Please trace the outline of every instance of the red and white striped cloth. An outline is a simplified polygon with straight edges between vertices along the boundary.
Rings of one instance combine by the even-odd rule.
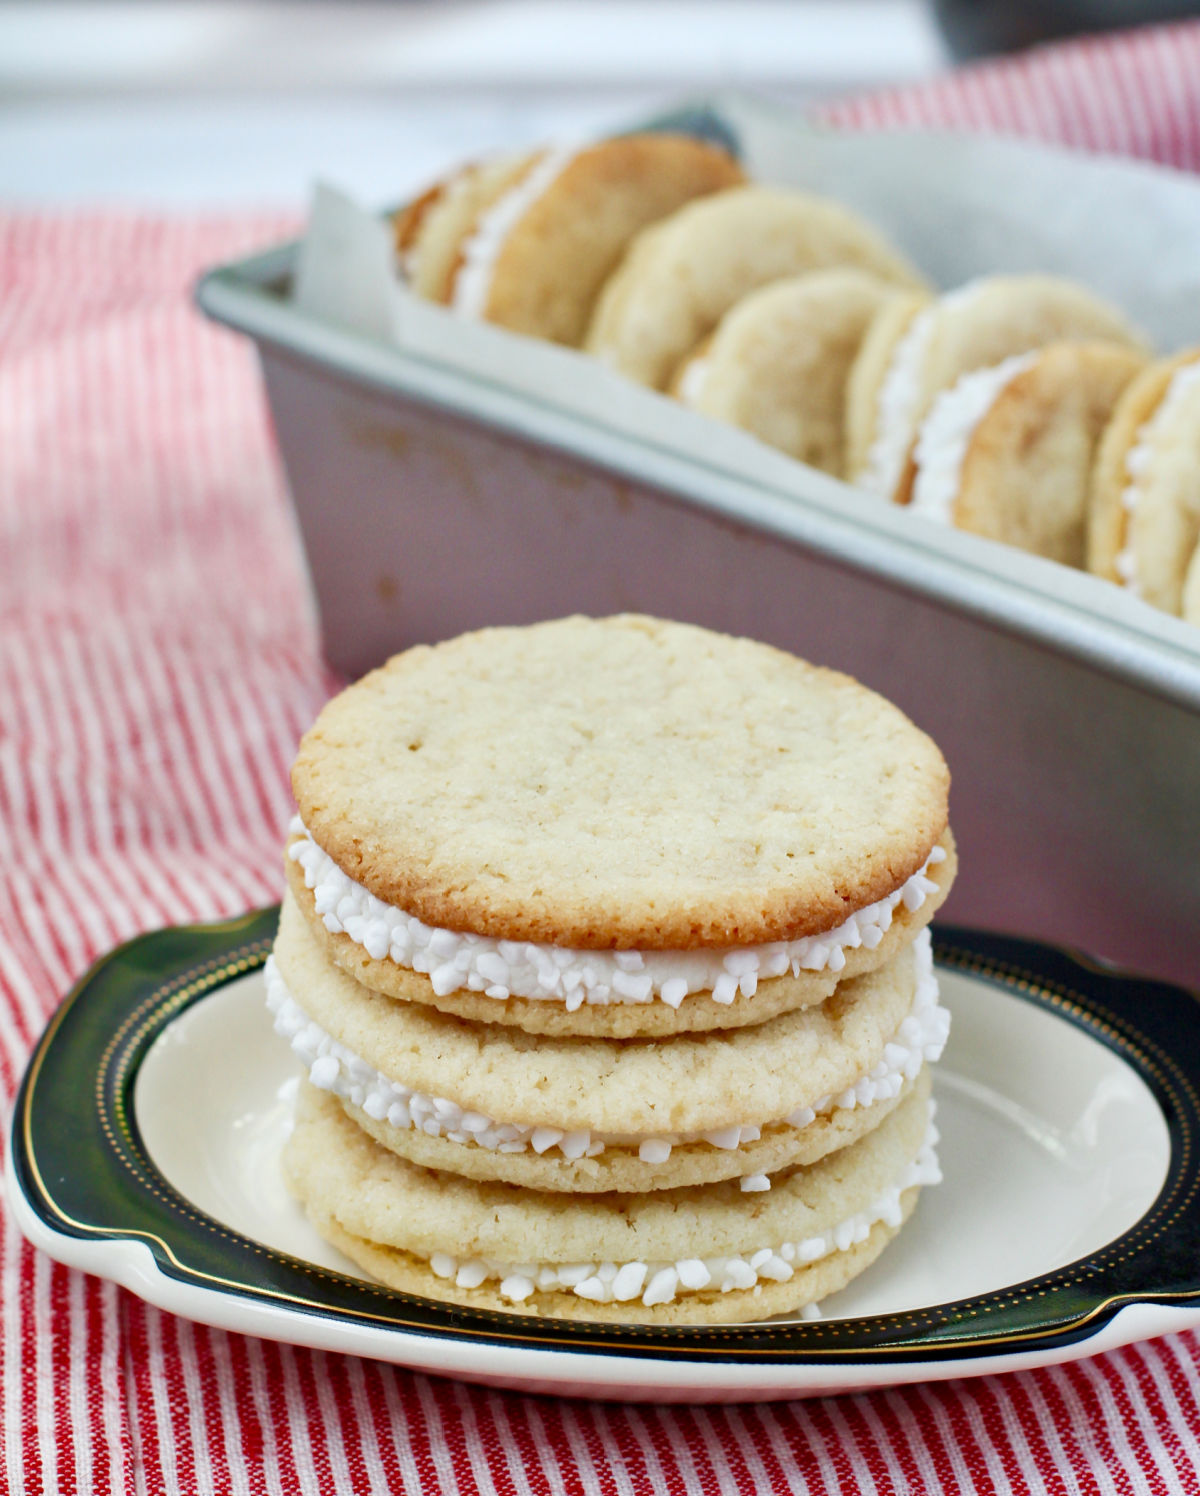
[[[26,1055],[61,993],[94,956],[140,929],[234,912],[278,895],[280,834],[290,808],[286,771],[297,738],[334,684],[322,665],[251,350],[191,312],[187,288],[200,268],[282,235],[291,225],[275,217],[175,219],[106,215],[0,215],[0,1088],[10,1100]],[[1200,1489],[1200,1337],[1180,1335],[1055,1370],[806,1403],[744,1408],[639,1408],[524,1398],[428,1379],[398,1369],[218,1333],[159,1312],[111,1285],[56,1266],[27,1247],[5,1219],[0,1247],[0,1490],[15,1492],[452,1492],[815,1491],[1195,1492]],[[827,112],[852,125],[935,124],[1025,132],[1200,168],[1200,25],[1063,48]]]

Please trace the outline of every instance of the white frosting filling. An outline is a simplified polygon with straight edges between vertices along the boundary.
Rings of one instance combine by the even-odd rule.
[[[678,397],[681,403],[693,407],[697,406],[702,396],[711,366],[709,358],[691,358],[684,370],[678,387]]]
[[[569,1012],[585,1004],[664,1002],[676,1009],[690,993],[709,992],[717,1003],[731,1004],[739,994],[752,998],[759,980],[805,971],[842,971],[847,949],[876,948],[889,928],[898,905],[915,912],[937,888],[927,871],[945,859],[945,849],[935,846],[922,868],[888,896],[853,913],[834,930],[792,941],[745,947],[660,951],[582,951],[428,927],[414,916],[385,903],[346,875],[312,838],[298,816],[291,822],[288,856],[302,868],[319,916],[331,934],[344,933],[371,957],[427,974],[438,997],[464,989],[501,1000],[514,996],[563,1002]]]
[[[1188,392],[1200,381],[1200,359],[1182,366],[1175,372],[1162,399],[1149,419],[1139,428],[1134,443],[1126,454],[1125,469],[1128,481],[1121,495],[1121,504],[1126,516],[1124,545],[1114,560],[1114,567],[1122,584],[1136,594],[1140,594],[1136,553],[1132,538],[1132,523],[1140,497],[1141,484],[1150,467],[1156,444],[1171,425]]]
[[[996,365],[969,372],[937,397],[921,427],[915,450],[916,474],[910,509],[938,523],[953,524],[953,506],[960,489],[963,465],[977,428],[1004,389],[1017,376],[1037,360],[1037,351],[1010,357]]]
[[[667,1162],[674,1146],[701,1141],[728,1151],[759,1140],[764,1126],[784,1125],[802,1129],[821,1115],[837,1109],[851,1110],[895,1097],[926,1063],[939,1059],[949,1032],[950,1014],[940,1003],[928,930],[921,932],[912,945],[918,977],[912,1007],[872,1070],[841,1092],[798,1107],[781,1119],[733,1125],[702,1132],[647,1137],[636,1133],[607,1133],[513,1124],[466,1109],[451,1099],[417,1092],[388,1077],[339,1042],[306,1014],[289,990],[272,957],[266,963],[267,1004],[275,1019],[275,1027],[305,1066],[312,1084],[356,1105],[369,1116],[401,1130],[418,1129],[430,1135],[508,1153],[556,1151],[569,1160],[600,1155],[608,1145],[637,1146],[641,1160],[652,1163]],[[770,1189],[768,1176],[752,1173],[740,1185],[746,1191]]]
[[[397,255],[396,268],[401,278],[410,282],[415,281],[420,265],[420,226],[418,226],[414,241],[408,248]],[[464,167],[444,184],[440,200],[444,203],[452,203],[465,195],[473,185],[474,171],[469,167]]]
[[[482,319],[486,311],[495,263],[506,239],[529,208],[548,188],[577,153],[576,149],[560,148],[544,154],[517,184],[501,195],[479,218],[473,232],[463,241],[460,263],[454,278],[451,302],[451,309],[465,318]]]
[[[899,483],[917,419],[924,361],[937,319],[946,310],[959,306],[973,297],[979,288],[977,282],[971,282],[932,303],[917,314],[895,347],[877,395],[875,433],[864,470],[858,480],[860,485],[890,502]]]
[[[764,1246],[742,1255],[690,1258],[672,1262],[537,1263],[511,1264],[480,1258],[460,1260],[446,1254],[434,1254],[429,1261],[434,1274],[472,1290],[487,1281],[500,1280],[500,1296],[518,1304],[537,1292],[569,1291],[582,1298],[600,1303],[641,1301],[646,1307],[672,1302],[680,1295],[714,1289],[724,1292],[753,1290],[761,1280],[787,1282],[796,1270],[864,1241],[879,1222],[898,1227],[902,1218],[902,1194],[911,1187],[938,1184],[942,1177],[936,1154],[937,1133],[932,1117],[919,1155],[901,1171],[895,1182],[862,1210],[828,1231],[803,1239]]]

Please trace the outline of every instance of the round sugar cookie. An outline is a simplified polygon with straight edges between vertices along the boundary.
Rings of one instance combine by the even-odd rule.
[[[910,507],[930,518],[1078,568],[1084,567],[1092,468],[1098,441],[1122,392],[1147,362],[1143,354],[1125,345],[1099,342],[1068,342],[1053,345],[965,375],[937,397],[923,423],[915,447],[915,476]]]
[[[525,334],[576,347],[583,340],[599,290],[636,232],[693,199],[743,181],[742,169],[727,151],[689,136],[653,133],[615,138],[582,149],[540,152],[504,191],[487,202],[464,229],[442,299],[459,311]]]
[[[728,189],[685,207],[638,235],[600,295],[584,346],[610,366],[650,388],[666,389],[678,365],[701,343],[728,310],[749,293],[771,281],[806,272],[841,266],[859,268],[898,285],[919,286],[921,278],[872,226],[837,202],[800,192],[750,185]]]
[[[920,1185],[938,1178],[930,1151],[928,1086],[921,1085],[866,1137],[813,1165],[779,1174],[768,1192],[745,1194],[732,1182],[639,1195],[565,1196],[470,1180],[412,1165],[370,1139],[330,1097],[303,1086],[284,1161],[288,1181],[319,1232],[379,1280],[404,1291],[463,1305],[563,1318],[641,1323],[717,1323],[759,1319],[801,1308],[835,1291],[873,1261],[913,1208]],[[573,1290],[615,1275],[604,1265],[632,1266],[619,1291],[631,1295],[623,1301],[598,1302]],[[673,1279],[671,1300],[646,1305],[659,1272],[666,1267]],[[722,1292],[720,1284],[735,1274],[748,1284]],[[696,1284],[708,1278],[708,1287],[689,1289],[675,1264]],[[805,1263],[803,1245],[825,1254]],[[730,1273],[732,1257],[745,1264]]]
[[[691,408],[749,431],[763,441],[812,466],[836,476],[843,475],[845,387],[849,372],[866,330],[883,307],[903,296],[893,285],[863,270],[833,269],[773,282],[742,298],[722,318],[713,334],[680,368],[671,391]]]
[[[985,276],[936,299],[903,326],[892,329],[895,335],[885,371],[878,382],[864,455],[861,431],[855,444],[860,464],[851,474],[852,479],[881,497],[907,504],[915,474],[912,449],[919,428],[937,395],[968,373],[1061,340],[1106,340],[1141,349],[1143,341],[1120,312],[1083,287],[1055,276],[1035,275]],[[881,342],[870,344],[870,356],[878,365]],[[864,375],[859,387],[871,383]]]
[[[470,163],[445,177],[392,217],[395,249],[400,268],[412,290],[430,300],[441,301],[448,299],[462,239],[482,213],[524,177],[537,158],[536,153],[526,153],[481,163]]]
[[[860,944],[845,950],[841,969],[808,970],[760,979],[751,997],[739,990],[731,1000],[719,1001],[703,989],[692,993],[673,1006],[659,999],[644,1001],[588,1001],[573,1010],[560,999],[494,995],[461,987],[449,992],[436,990],[427,974],[397,963],[387,955],[377,960],[344,929],[331,931],[317,910],[315,897],[298,862],[289,856],[284,862],[290,898],[303,914],[328,958],[361,984],[401,1001],[425,1003],[469,1021],[515,1025],[532,1033],[619,1038],[641,1038],[739,1027],[761,1022],[785,1012],[824,1001],[840,981],[853,979],[887,963],[930,923],[950,891],[958,868],[954,840],[948,828],[937,844],[944,857],[923,875],[930,890],[916,908],[898,900],[888,928],[877,945]]]
[[[1200,354],[1192,350],[1152,365],[1131,384],[1116,409],[1101,442],[1094,470],[1088,559],[1091,570],[1136,592],[1152,605],[1178,616],[1183,612],[1186,576],[1200,537]]]
[[[267,984],[279,1026],[317,1083],[374,1118],[377,1138],[412,1160],[472,1175],[558,1190],[636,1190],[754,1174],[817,1157],[873,1125],[925,1061],[939,1055],[949,1019],[938,1007],[927,945],[911,946],[874,974],[843,983],[824,1004],[722,1035],[637,1041],[535,1036],[518,1029],[467,1023],[420,1004],[398,1004],[361,986],[329,962],[290,900],[284,907]],[[650,1139],[666,1148],[641,1148]]]
[[[948,771],[935,745],[892,705],[852,680],[759,643],[631,614],[597,620],[577,617],[527,627],[490,629],[398,655],[329,702],[302,741],[291,777],[298,807],[313,840],[349,879],[433,928],[583,951],[650,951],[742,947],[826,934],[855,912],[891,895],[924,866],[947,826]]]

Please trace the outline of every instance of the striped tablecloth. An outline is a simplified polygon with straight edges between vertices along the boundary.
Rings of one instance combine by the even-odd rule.
[[[57,999],[92,958],[140,929],[230,913],[278,896],[280,834],[290,806],[286,772],[296,740],[334,684],[323,668],[252,355],[237,339],[202,324],[189,307],[188,286],[200,268],[281,235],[291,226],[277,218],[104,216],[0,216],[0,1085],[10,1101],[25,1057]],[[1200,1490],[1200,1338],[1182,1335],[1049,1371],[814,1402],[725,1409],[641,1408],[522,1398],[424,1378],[394,1368],[219,1333],[163,1314],[109,1284],[57,1267],[25,1245],[7,1218],[0,1239],[0,1484],[5,1491],[524,1492],[679,1490],[1186,1492]],[[852,127],[929,124],[1027,133],[1200,169],[1200,25],[1065,47],[826,111]]]

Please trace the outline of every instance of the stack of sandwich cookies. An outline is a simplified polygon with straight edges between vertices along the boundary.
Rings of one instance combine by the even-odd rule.
[[[925,926],[954,877],[945,767],[932,744],[889,705],[852,682],[760,645],[637,617],[489,631],[398,657],[332,702],[305,740],[293,775],[300,816],[289,845],[290,886],[268,984],[275,1017],[309,1074],[286,1166],[320,1230],[383,1281],[434,1297],[548,1314],[640,1320],[741,1320],[805,1307],[874,1259],[932,1176],[927,1069],[946,1041]]]
[[[926,931],[889,964],[842,984],[827,1001],[719,1035],[681,1034],[651,1042],[532,1035],[519,1028],[468,1024],[419,1003],[400,1004],[363,986],[328,961],[293,902],[285,907],[269,982],[271,1007],[314,1082],[342,1097],[353,1117],[390,1149],[420,1164],[542,1188],[585,1191],[638,1190],[727,1178],[757,1179],[782,1167],[812,1161],[873,1127],[945,1043],[947,1015],[938,1003]]]

